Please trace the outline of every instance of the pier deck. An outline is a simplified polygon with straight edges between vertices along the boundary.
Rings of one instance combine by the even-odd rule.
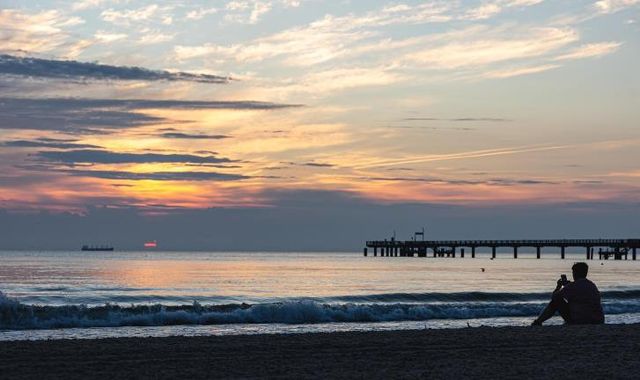
[[[478,248],[491,248],[492,258],[496,258],[498,248],[508,248],[512,250],[514,258],[518,258],[518,251],[522,248],[536,248],[536,258],[541,258],[543,248],[560,248],[560,257],[564,260],[566,248],[584,248],[587,261],[594,258],[594,249],[599,248],[599,259],[609,253],[617,259],[627,258],[627,253],[631,252],[632,259],[637,260],[637,250],[640,246],[640,239],[556,239],[534,240],[413,240],[403,241],[392,239],[377,241],[367,241],[364,250],[364,255],[368,256],[368,248],[373,248],[373,256],[378,256],[378,250],[383,257],[428,257],[430,253],[435,257],[456,257],[457,252],[461,258],[465,258],[465,249],[469,249],[473,259]]]

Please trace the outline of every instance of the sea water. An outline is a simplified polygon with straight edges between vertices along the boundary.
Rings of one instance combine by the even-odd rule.
[[[571,277],[572,262],[583,260],[583,255],[570,254],[562,261],[557,253],[548,252],[538,261],[533,253],[521,252],[517,261],[505,252],[493,260],[485,252],[473,258],[363,257],[361,253],[195,252],[59,252],[3,251],[0,257],[0,340],[116,337],[129,336],[212,335],[317,332],[522,325],[529,324],[547,303],[560,275],[564,273]],[[589,278],[596,283],[602,294],[607,323],[640,323],[640,261],[605,261],[591,260]],[[558,317],[550,323],[561,323]]]

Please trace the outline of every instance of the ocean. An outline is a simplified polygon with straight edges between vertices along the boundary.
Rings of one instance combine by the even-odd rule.
[[[582,254],[569,254],[561,261],[558,253],[549,253],[537,260],[534,253],[521,252],[517,261],[505,253],[492,261],[484,252],[474,258],[363,257],[361,253],[195,252],[90,252],[0,251],[0,340],[127,337],[179,335],[183,336],[385,330],[528,325],[546,304],[560,274],[565,273],[571,278],[571,264],[584,259]],[[602,294],[607,323],[640,323],[640,261],[604,261],[591,260],[589,278],[596,283]],[[560,318],[553,318],[550,323],[561,323]]]

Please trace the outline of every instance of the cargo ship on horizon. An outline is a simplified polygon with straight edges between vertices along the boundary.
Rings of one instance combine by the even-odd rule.
[[[99,246],[83,245],[81,249],[81,251],[114,251],[114,247],[112,246]]]

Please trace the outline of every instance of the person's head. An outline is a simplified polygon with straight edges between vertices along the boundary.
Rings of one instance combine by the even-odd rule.
[[[575,263],[572,267],[573,276],[574,280],[583,279],[587,277],[588,269],[588,265],[584,262],[577,262],[579,263]]]

